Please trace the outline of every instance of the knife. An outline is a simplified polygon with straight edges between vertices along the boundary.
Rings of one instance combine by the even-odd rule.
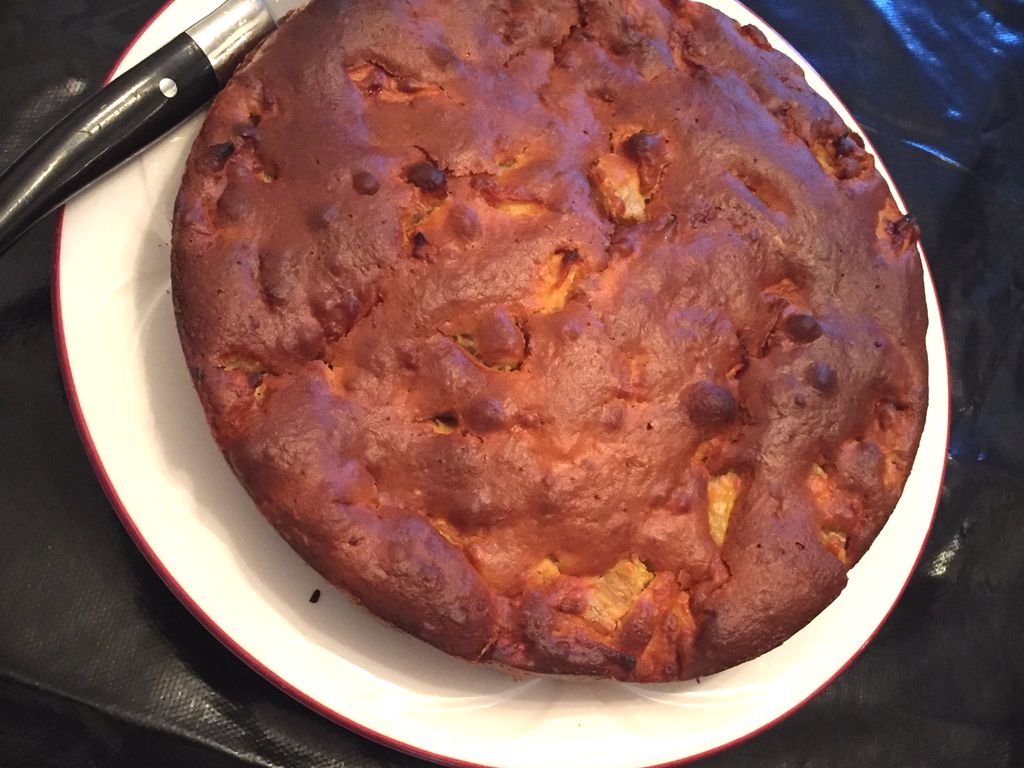
[[[301,0],[229,0],[131,69],[124,72],[66,116],[31,147],[0,177],[0,256],[40,218],[180,124],[212,99],[247,53],[266,37],[289,11],[302,4]]]

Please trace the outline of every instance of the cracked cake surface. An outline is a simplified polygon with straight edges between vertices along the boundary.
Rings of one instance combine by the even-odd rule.
[[[192,149],[174,211],[172,294],[185,356],[214,435],[233,469],[271,524],[325,578],[381,617],[451,654],[532,671],[662,682],[712,673],[757,656],[791,636],[833,600],[895,506],[915,455],[926,407],[925,304],[916,224],[899,211],[863,142],[805,82],[801,70],[762,35],[697,2],[659,0],[312,1],[262,44],[219,94]]]

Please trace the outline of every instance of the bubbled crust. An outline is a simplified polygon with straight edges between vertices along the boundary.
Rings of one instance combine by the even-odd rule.
[[[326,578],[383,617],[450,653],[535,671],[663,681],[710,673],[763,653],[795,632],[833,600],[898,500],[917,446],[926,406],[925,311],[916,226],[898,211],[860,140],[806,84],[798,67],[768,45],[763,35],[695,2],[642,0],[396,2],[315,0],[267,40],[217,97],[188,161],[174,216],[173,293],[186,358],[218,443],[266,517]]]

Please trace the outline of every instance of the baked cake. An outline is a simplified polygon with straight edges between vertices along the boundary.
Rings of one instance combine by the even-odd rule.
[[[645,0],[314,1],[286,21],[238,71],[214,103],[189,157],[174,216],[173,293],[184,354],[217,442],[265,517],[326,579],[374,613],[452,655],[533,671],[661,682],[705,675],[757,656],[787,639],[833,600],[895,506],[915,455],[926,407],[925,306],[917,227],[897,207],[865,146],[761,32],[696,2]]]

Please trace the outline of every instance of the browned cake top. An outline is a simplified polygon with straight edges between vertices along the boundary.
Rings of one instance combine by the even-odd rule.
[[[217,440],[265,515],[323,575],[383,617],[451,653],[534,670],[662,681],[707,673],[763,653],[799,629],[833,599],[898,500],[919,438],[926,402],[925,312],[916,227],[899,213],[862,142],[805,83],[798,67],[768,45],[763,35],[697,3],[641,0],[399,2],[315,0],[269,39],[219,96],[192,151],[174,216],[174,295],[185,354]]]

